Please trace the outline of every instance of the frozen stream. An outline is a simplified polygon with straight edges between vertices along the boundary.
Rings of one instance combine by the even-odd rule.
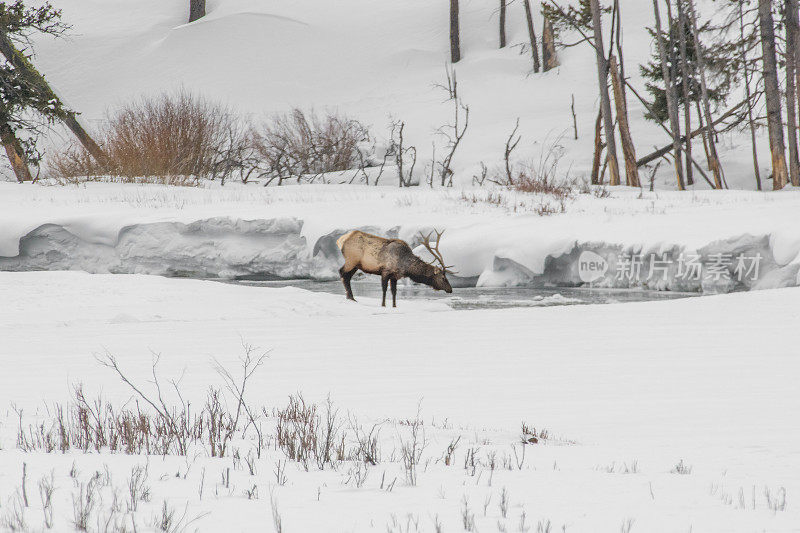
[[[401,282],[398,286],[398,305],[402,305],[403,300],[443,300],[454,309],[464,310],[475,309],[494,309],[520,307],[536,307],[566,305],[603,304],[664,300],[698,296],[698,293],[620,289],[556,288],[524,287],[479,287],[455,288],[451,295],[418,285],[405,285]],[[228,281],[232,283],[257,287],[278,287],[291,286],[313,291],[344,295],[344,290],[340,281],[322,281],[300,279],[296,280],[266,281]],[[380,281],[376,278],[353,280],[352,286],[355,297],[381,298]],[[387,292],[387,303],[392,298]]]

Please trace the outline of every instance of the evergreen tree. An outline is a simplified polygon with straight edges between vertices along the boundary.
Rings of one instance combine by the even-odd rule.
[[[738,80],[741,59],[739,50],[741,45],[738,40],[728,40],[720,39],[714,46],[705,48],[705,58],[706,75],[709,82],[708,91],[709,101],[715,106],[723,104]],[[697,64],[697,57],[693,33],[688,20],[681,24],[676,16],[669,21],[668,30],[661,32],[665,43],[668,67],[671,80],[678,88],[682,86],[684,75],[681,66],[680,40],[679,31],[683,31],[685,39],[689,94],[689,100],[693,103],[701,100],[701,86]],[[660,122],[668,121],[668,115],[662,68],[658,52],[654,51],[650,62],[639,67],[642,75],[647,81],[646,88],[652,99],[649,103],[653,113],[646,113],[646,118]],[[707,22],[698,29],[700,35],[712,32],[715,28]],[[678,91],[678,104],[682,106],[686,102],[682,91]],[[656,34],[654,28],[647,28],[655,42]]]
[[[57,97],[33,83],[25,73],[14,65],[3,55],[0,59],[0,135],[18,179],[27,179],[31,176],[26,173],[28,164],[39,165],[40,155],[36,148],[37,139],[43,129],[57,120],[63,120],[70,112]],[[67,28],[61,21],[61,12],[48,3],[35,7],[26,7],[22,0],[11,3],[0,3],[0,45],[3,49],[22,50],[22,60],[30,63],[30,36],[35,33],[61,35]],[[22,169],[19,164],[23,164],[27,168]]]

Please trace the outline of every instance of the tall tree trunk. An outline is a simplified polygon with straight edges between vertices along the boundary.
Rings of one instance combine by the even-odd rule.
[[[722,171],[720,161],[716,149],[716,134],[714,130],[714,122],[711,113],[705,71],[704,53],[700,42],[699,35],[696,12],[693,0],[687,0],[689,8],[689,16],[692,26],[692,31],[695,48],[696,59],[701,85],[701,96],[706,127],[708,128],[706,136],[706,140],[708,144],[709,165],[714,177],[715,188],[720,189],[723,187],[722,180]]]
[[[602,119],[606,137],[607,161],[610,173],[610,185],[620,185],[620,179],[616,145],[614,136],[613,123],[607,79],[608,75],[608,66],[605,54],[602,33],[601,12],[598,0],[590,0],[590,6],[592,13],[594,39],[598,77],[598,87],[600,95]]]
[[[614,98],[617,114],[617,119],[623,154],[625,160],[626,180],[627,185],[633,187],[640,187],[635,150],[629,128],[626,100],[622,88],[622,83],[615,56],[612,54],[609,60],[609,68],[611,76]]]
[[[4,122],[0,124],[0,140],[4,147],[10,163],[18,182],[31,181],[32,177],[19,142],[13,130],[8,123]]]
[[[0,53],[24,76],[25,80],[49,99],[60,100],[44,78],[14,46],[6,34],[0,30]],[[104,164],[107,160],[107,156],[80,124],[74,112],[69,112],[62,120],[86,149],[95,159],[99,163]]]
[[[499,48],[504,48],[506,45],[506,13],[507,9],[506,0],[500,0],[499,19]]]
[[[800,160],[798,156],[797,131],[797,117],[796,113],[797,103],[796,95],[797,57],[796,51],[798,34],[797,29],[797,0],[787,0],[784,13],[785,17],[786,53],[785,58],[786,80],[787,133],[787,137],[789,152],[789,176],[793,186],[800,186]]]
[[[755,126],[753,114],[753,108],[750,89],[750,76],[746,52],[742,4],[739,3],[740,36],[741,48],[741,57],[744,74],[744,84],[747,102],[748,121],[751,137],[752,155],[754,171],[754,175],[756,180],[757,190],[762,190],[762,186],[757,151]]]
[[[778,83],[774,28],[774,22],[772,14],[772,0],[759,0],[758,10],[763,60],[763,72],[769,137],[772,160],[773,189],[781,189],[787,184],[788,176],[785,154],[779,84]]]
[[[682,94],[684,106],[684,130],[687,134],[692,131],[691,122],[691,93],[689,83],[691,73],[688,64],[688,57],[685,34],[687,26],[687,22],[683,5],[683,0],[676,0],[678,13],[680,59],[682,83]],[[689,186],[694,184],[692,161],[692,147],[691,136],[687,136],[685,145],[686,159],[685,171],[686,181]]]
[[[683,174],[683,168],[681,154],[681,146],[680,129],[678,118],[675,86],[672,81],[667,60],[666,49],[662,32],[660,16],[658,4],[658,0],[653,0],[656,36],[660,61],[662,69],[662,75],[664,80],[670,127],[673,140],[673,151],[677,181],[679,190],[685,190]]]
[[[529,37],[533,63],[533,68],[535,73],[540,72],[540,63],[537,40],[533,23],[530,2],[530,0],[523,0]]]
[[[190,0],[189,23],[193,22],[205,16],[206,14],[206,0]]]
[[[546,72],[558,66],[558,60],[556,52],[554,31],[552,25],[552,23],[546,15],[543,19],[542,46],[542,57],[543,71]]]
[[[800,20],[797,19],[800,15],[800,9],[798,6],[798,0],[787,0],[786,10],[790,9],[792,13],[789,21],[793,28],[793,32],[795,40],[795,45],[793,49],[795,72],[795,88],[797,99],[798,101],[794,104],[798,106],[798,110],[800,113]],[[798,122],[800,122],[800,115],[797,115]],[[798,137],[798,142],[800,145],[800,137]],[[797,157],[800,158],[800,153]]]
[[[451,63],[457,63],[461,58],[459,27],[459,0],[450,0],[450,37],[451,59]]]
[[[593,163],[591,173],[591,184],[601,184],[599,173],[603,146],[601,134],[602,126],[602,112],[598,110],[595,127],[595,133],[594,148]]]

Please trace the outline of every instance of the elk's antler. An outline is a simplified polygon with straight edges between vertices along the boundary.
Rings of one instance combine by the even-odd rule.
[[[435,229],[424,236],[420,231],[420,236],[422,240],[422,244],[434,258],[429,264],[433,265],[437,262],[444,272],[453,274],[456,272],[449,269],[451,269],[453,265],[446,265],[442,255],[439,249],[440,240],[445,230],[439,231]],[[430,238],[432,233],[436,233],[436,246],[431,246]]]

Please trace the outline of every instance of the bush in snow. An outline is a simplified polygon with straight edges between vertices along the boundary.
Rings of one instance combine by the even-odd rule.
[[[289,178],[295,178],[299,180],[304,176],[311,180],[321,174],[369,166],[369,160],[365,161],[363,153],[365,143],[370,139],[369,129],[357,120],[335,114],[317,115],[314,111],[308,113],[296,108],[289,113],[275,116],[265,122],[253,136],[253,146],[259,160],[261,169],[260,175],[267,179],[267,183],[277,180],[278,184]]]
[[[97,137],[108,155],[109,162],[102,166],[95,162],[83,148],[73,144],[51,157],[50,168],[54,177],[65,179],[110,175],[128,181],[152,181],[179,185],[194,184],[198,178],[225,179],[236,172],[244,170],[249,153],[249,132],[237,116],[225,107],[185,91],[174,93],[163,93],[154,97],[145,97],[127,104],[109,114]]]

